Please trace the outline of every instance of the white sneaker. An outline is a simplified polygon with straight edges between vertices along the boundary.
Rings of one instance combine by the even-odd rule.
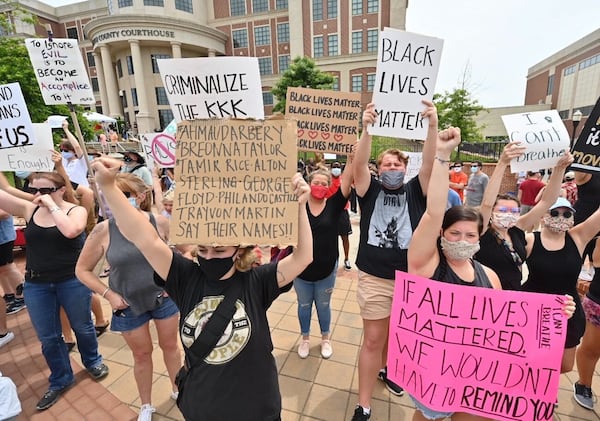
[[[13,332],[9,331],[2,337],[0,337],[0,347],[1,347],[7,344],[15,338],[15,336]]]
[[[170,395],[170,397],[171,399],[176,401],[178,398],[179,392],[177,391],[172,391]]]
[[[324,359],[328,359],[332,356],[333,352],[331,344],[329,340],[322,340],[321,343],[321,354]]]
[[[152,414],[157,410],[150,404],[145,404],[140,408],[140,412],[137,420],[140,421],[151,421],[152,419]]]
[[[307,340],[302,340],[302,341],[298,347],[298,354],[301,359],[304,359],[308,357],[310,350],[310,342]]]

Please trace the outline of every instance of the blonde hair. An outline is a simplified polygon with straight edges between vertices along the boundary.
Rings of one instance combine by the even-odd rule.
[[[238,257],[235,261],[235,269],[241,272],[246,272],[253,268],[257,260],[258,256],[255,250],[255,246],[248,246],[244,247],[240,247]]]
[[[308,175],[308,183],[310,184],[315,176],[318,175],[322,175],[326,177],[327,179],[327,184],[331,186],[331,172],[325,167],[320,166],[322,167],[319,167]]]
[[[165,202],[173,202],[174,198],[174,191],[173,189],[169,189],[163,196],[162,200],[163,204]]]
[[[131,192],[135,194],[145,193],[145,197],[140,204],[140,209],[150,212],[151,210],[152,199],[149,188],[141,178],[131,173],[118,173],[116,177],[116,183],[118,188],[122,191],[127,191]]]

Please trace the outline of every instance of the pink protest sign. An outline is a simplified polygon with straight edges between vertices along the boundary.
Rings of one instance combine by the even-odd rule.
[[[438,411],[465,412],[500,420],[545,420],[552,419],[559,381],[561,360],[565,341],[567,321],[562,309],[562,296],[497,290],[448,284],[397,271],[390,324],[388,359],[388,376],[426,406]]]

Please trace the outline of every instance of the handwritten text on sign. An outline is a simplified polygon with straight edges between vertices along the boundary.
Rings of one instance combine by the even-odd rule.
[[[425,140],[427,134],[428,122],[422,118],[420,114],[425,107],[421,100],[432,100],[440,62],[443,44],[443,40],[389,28],[385,28],[380,34],[376,77],[372,100],[375,104],[378,116],[376,123],[367,129],[370,134],[394,137]]]
[[[297,169],[296,122],[288,120],[255,121],[251,120],[213,120],[183,122],[178,124],[175,174],[177,178],[176,190],[171,222],[171,234],[175,236],[174,243],[191,243],[209,245],[237,245],[241,243],[268,245],[295,245],[297,241],[298,204],[291,187],[291,180]]]
[[[596,172],[600,171],[600,96],[586,121],[583,129],[573,147],[573,153],[574,161],[571,167],[586,172]]]
[[[37,39],[28,38],[25,42],[44,101],[48,105],[65,104],[69,103],[76,104],[95,104],[94,94],[85,68],[77,40],[71,39]]]
[[[501,116],[511,142],[517,141],[527,148],[525,153],[511,161],[511,172],[515,173],[520,171],[535,170],[554,167],[562,155],[569,149],[570,137],[556,109],[526,113]]]
[[[352,147],[356,142],[358,135],[358,127],[361,116],[361,102],[359,93],[349,93],[333,91],[291,87],[287,89],[286,106],[286,117],[298,119],[298,149],[347,155],[352,152]]]
[[[257,57],[203,57],[197,58],[157,59],[162,80],[176,121],[180,121],[207,118],[251,118],[264,119],[264,113],[261,82]]]
[[[0,85],[0,149],[10,148],[34,144],[35,137],[32,124],[19,83],[12,83],[4,85]]]
[[[151,133],[140,135],[140,141],[142,145],[142,148],[147,158],[147,165],[149,169],[153,169],[154,167],[165,168],[171,168],[175,166],[175,158],[176,142],[175,137],[163,132],[161,133]]]
[[[52,132],[50,125],[43,123],[33,123],[33,136],[35,139],[35,143],[6,150],[0,151],[0,171],[20,171],[43,172],[53,171],[54,165],[52,158],[52,151],[53,147]]]
[[[397,271],[390,326],[388,361],[388,376],[404,388],[427,407],[442,411],[466,412],[503,420],[551,420],[557,394],[567,322],[563,313],[562,296],[498,290],[448,284]]]

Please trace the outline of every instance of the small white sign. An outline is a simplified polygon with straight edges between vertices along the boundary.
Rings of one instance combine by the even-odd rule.
[[[207,118],[235,118],[244,119],[249,118],[264,119],[264,109],[262,97],[262,89],[257,57],[197,57],[193,58],[161,59],[157,60],[162,80],[176,121],[191,120]]]
[[[43,172],[53,171],[54,165],[52,158],[53,143],[51,127],[45,123],[32,123],[34,139],[36,143],[25,146],[18,147],[0,151],[0,171],[20,171]]]
[[[149,169],[153,169],[154,167],[165,168],[170,168],[175,167],[175,159],[176,141],[174,136],[163,132],[161,133],[150,133],[140,135],[140,141],[142,145],[142,149],[146,156],[146,164]]]
[[[443,40],[390,28],[386,28],[380,32],[376,76],[372,99],[378,115],[375,124],[367,128],[369,134],[401,138],[422,140],[426,139],[428,127],[428,121],[420,116],[425,107],[421,100],[432,100],[443,48]]]
[[[526,152],[521,156],[511,161],[511,172],[516,173],[520,171],[536,170],[554,167],[565,152],[569,150],[570,144],[570,138],[567,130],[556,109],[518,114],[504,115],[502,119],[511,142],[519,142],[526,147]]]
[[[27,38],[25,42],[44,101],[47,105],[68,104],[95,104],[95,97],[84,64],[77,40],[73,39],[67,39]]]
[[[62,126],[63,122],[67,120],[67,117],[59,115],[52,115],[48,117],[47,122],[50,126],[53,129],[62,128]]]
[[[0,85],[0,149],[5,149],[34,144],[35,137],[31,120],[19,83],[15,82],[10,84]]]
[[[411,179],[418,175],[423,162],[422,157],[422,152],[404,152],[409,158],[409,159],[404,180],[405,183]]]

